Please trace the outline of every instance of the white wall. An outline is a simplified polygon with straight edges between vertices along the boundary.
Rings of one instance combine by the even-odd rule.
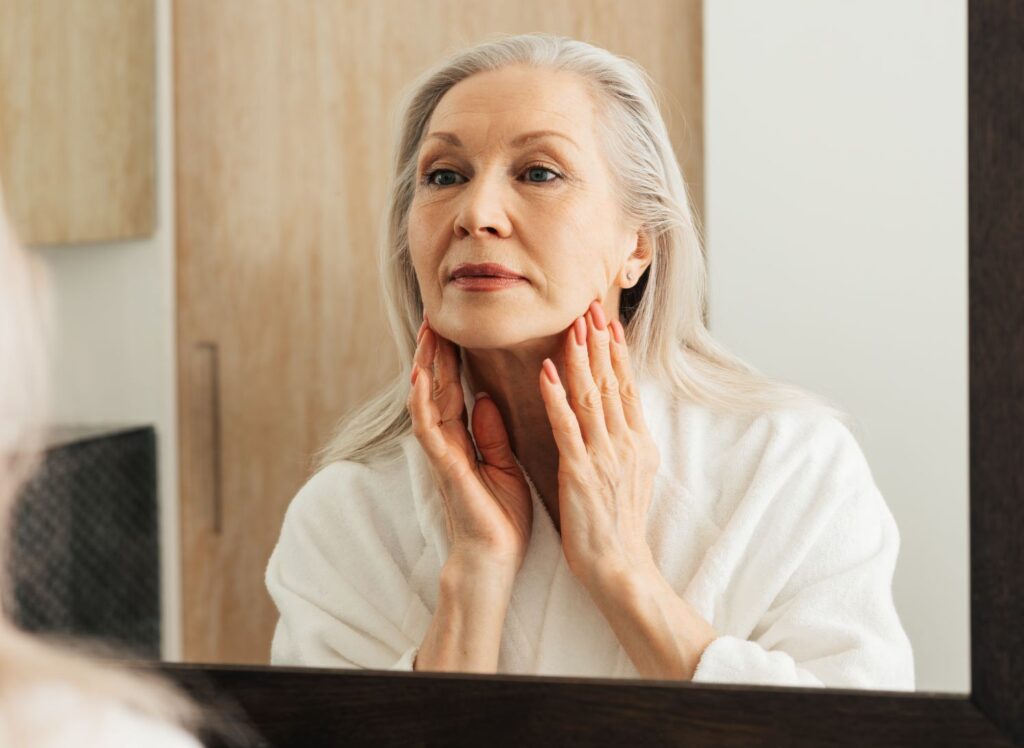
[[[760,370],[836,399],[859,422],[855,432],[900,528],[903,543],[893,585],[896,604],[915,649],[918,690],[969,692],[968,498],[966,5],[964,0],[705,0],[705,94],[706,226],[710,279],[710,324],[713,335]]]
[[[53,373],[52,420],[58,423],[77,424],[140,423],[154,425],[157,437],[162,593],[163,659],[180,660],[180,545],[178,537],[178,485],[174,334],[174,236],[170,8],[168,0],[157,0],[156,72],[157,182],[157,226],[153,237],[110,244],[52,246],[34,249],[49,268],[54,294],[57,335],[51,355]]]

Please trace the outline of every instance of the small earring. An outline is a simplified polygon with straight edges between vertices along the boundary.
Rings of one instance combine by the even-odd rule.
[[[632,280],[632,274],[631,272],[627,272],[627,280]]]

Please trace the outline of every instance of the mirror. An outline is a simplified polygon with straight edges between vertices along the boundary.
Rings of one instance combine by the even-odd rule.
[[[851,416],[850,430],[900,538],[892,578],[865,576],[853,589],[866,594],[855,615],[887,598],[911,646],[916,690],[968,692],[966,10],[964,3],[695,2],[522,4],[513,15],[502,4],[354,3],[302,8],[282,3],[255,8],[181,0],[154,3],[156,228],[152,236],[34,246],[50,271],[56,305],[51,460],[28,492],[58,502],[54,481],[65,475],[65,507],[92,507],[68,518],[96,525],[93,547],[121,552],[108,572],[100,617],[71,603],[74,561],[43,563],[25,591],[63,579],[65,599],[19,598],[38,628],[105,638],[140,655],[195,662],[267,663],[278,612],[263,577],[290,502],[308,480],[339,421],[409,367],[390,340],[375,252],[383,234],[400,94],[446,54],[499,32],[565,34],[634,59],[651,75],[704,239],[708,277],[706,320],[712,339],[764,374],[827,398]],[[734,655],[742,658],[747,634],[813,661],[812,647],[838,647],[834,638],[787,640],[784,602],[812,585],[814,568],[796,562],[845,540],[859,518],[857,506],[796,482],[765,490],[776,508],[789,496],[835,501],[828,516],[813,502],[803,512],[764,514],[765,524],[720,510],[756,482],[737,421],[698,421],[691,412],[684,423],[707,441],[664,440],[653,507],[658,566],[672,592],[650,593],[662,601],[681,600],[733,634]],[[531,543],[523,568],[537,584],[517,586],[508,637],[523,636],[522,649],[504,648],[501,662],[512,672],[633,677],[640,669],[617,634],[630,628],[569,570],[538,479]],[[360,576],[352,589],[365,595],[397,578],[418,586],[417,603],[380,596],[378,614],[326,635],[340,649],[364,620],[380,624],[364,638],[383,663],[438,604],[437,566],[423,548],[440,547],[439,524],[426,522],[393,539],[398,576]],[[830,446],[823,430],[780,447],[796,477],[827,464]],[[848,547],[861,562],[894,551],[893,536],[862,535]],[[370,513],[338,526],[339,536],[371,544],[381,516]],[[843,596],[822,608],[832,631],[856,632]],[[664,407],[645,413],[663,440],[674,433]],[[390,484],[346,474],[380,496]],[[40,542],[25,532],[24,553],[41,559]],[[18,74],[11,54],[0,54],[4,76]],[[0,170],[7,193],[17,193],[17,175]],[[757,550],[794,565],[758,564]],[[329,655],[300,664],[344,667]],[[420,494],[406,520],[432,505]],[[684,536],[657,536],[658,527],[683,528]],[[403,471],[384,473],[400,493]],[[359,545],[331,551],[357,558]],[[770,598],[743,605],[776,584]],[[92,478],[67,482],[71,468]],[[54,559],[70,542],[47,548]],[[644,405],[661,402],[647,388]],[[671,514],[673,497],[686,512]]]

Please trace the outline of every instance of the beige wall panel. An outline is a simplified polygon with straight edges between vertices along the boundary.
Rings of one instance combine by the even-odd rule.
[[[34,245],[108,241],[151,235],[155,217],[154,85],[154,0],[0,0],[0,172],[13,221],[24,242]]]
[[[263,574],[287,504],[310,474],[311,456],[323,444],[340,415],[367,398],[398,367],[379,300],[375,254],[392,157],[392,124],[399,92],[446,52],[498,32],[549,31],[587,40],[638,60],[661,86],[674,143],[699,206],[702,192],[701,21],[699,0],[458,2],[438,0],[321,2],[175,0],[178,309],[185,658],[192,661],[267,662],[276,612],[264,589]],[[213,527],[219,476],[220,529]]]

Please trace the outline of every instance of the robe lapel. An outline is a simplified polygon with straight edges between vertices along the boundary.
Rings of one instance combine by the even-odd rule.
[[[594,677],[619,677],[636,672],[607,620],[586,589],[568,568],[561,545],[561,538],[529,474],[523,469],[531,490],[534,512],[532,532],[526,559],[515,584],[506,627],[514,627],[517,631],[509,632],[508,641],[510,651],[523,641],[531,641],[532,659],[525,668],[511,657],[498,667],[504,672],[526,672],[531,674]],[[655,393],[649,383],[641,382],[639,386],[646,415],[655,407]],[[647,418],[656,439],[661,422]]]
[[[498,672],[587,677],[638,677],[636,671],[603,614],[566,564],[561,544],[561,538],[530,476],[524,471],[531,490],[534,518],[526,557],[514,583],[499,654]],[[449,554],[441,497],[419,442],[410,433],[403,444],[410,471],[415,508],[427,542],[442,566]],[[662,477],[659,470],[648,523],[648,534],[656,560],[662,562],[671,559],[679,506],[665,507],[661,494],[668,493],[669,503],[675,505],[688,493],[679,482]],[[678,414],[666,411],[653,383],[641,381],[640,390],[647,422],[658,444],[663,444],[669,422]],[[463,374],[462,383],[470,424],[475,403]],[[673,586],[682,593],[683,580],[677,578]],[[688,494],[686,504],[693,500]]]

